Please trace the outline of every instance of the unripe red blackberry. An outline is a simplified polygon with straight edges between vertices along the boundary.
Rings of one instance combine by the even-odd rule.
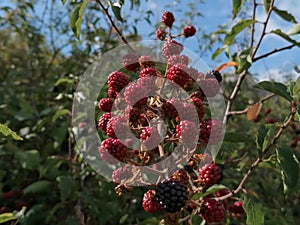
[[[162,49],[162,54],[164,57],[164,58],[168,59],[170,56],[175,55],[179,55],[183,50],[183,45],[174,40],[170,40],[166,42]]]
[[[143,128],[141,133],[140,136],[141,143],[145,146],[147,150],[150,150],[155,148],[162,140],[162,138],[157,129],[158,128],[152,127],[145,127],[147,128]]]
[[[159,202],[161,206],[166,212],[171,213],[179,212],[185,205],[188,197],[187,186],[180,182],[173,180],[168,180],[160,183],[158,185],[155,191],[156,191],[155,199]]]
[[[197,109],[195,105],[191,103],[183,103],[182,106],[183,106],[183,110],[182,111],[180,116],[179,114],[180,120],[187,120],[191,121],[195,123],[199,123],[199,117],[198,119]]]
[[[108,95],[109,97],[114,99],[115,98],[119,95],[118,94],[116,91],[113,87],[109,87],[108,91]]]
[[[127,124],[127,120],[122,116],[113,116],[115,117],[111,117],[107,123],[106,130],[106,132],[108,136],[113,138],[117,138],[115,131],[121,131],[117,134],[122,134],[126,135],[123,133],[125,132]],[[122,137],[117,137],[120,138],[124,138]]]
[[[206,72],[205,79],[213,78],[217,79],[217,80],[220,84],[222,81],[222,77],[221,73],[217,70],[211,70],[213,71],[209,71],[207,74]]]
[[[214,199],[209,198],[205,198],[201,208],[200,215],[207,223],[211,223],[215,222],[216,223],[220,222],[224,219],[225,215],[225,210],[221,202],[218,201]]]
[[[130,54],[125,55],[122,60],[122,63],[125,69],[127,69],[129,71],[137,71],[139,68],[140,67],[139,62],[139,56],[133,53],[128,53]]]
[[[189,60],[188,56],[184,55],[171,55],[168,59],[168,67],[170,67],[177,64],[182,64],[187,66],[189,64]]]
[[[141,97],[143,96],[147,96],[148,93],[147,92],[148,90],[144,88],[137,83],[132,83],[126,87],[124,94],[125,100],[128,105],[132,106],[136,105],[138,106],[145,105],[147,102],[147,97]]]
[[[199,121],[203,119],[205,113],[205,109],[202,99],[198,97],[192,97],[191,99],[196,108],[198,116]]]
[[[107,152],[115,158],[121,161],[125,161],[124,160],[128,151],[128,148],[124,145],[123,145],[119,139],[118,139],[109,138],[103,141],[102,140],[101,146],[98,148],[101,158],[109,162],[115,163],[115,161],[111,161],[107,156]]]
[[[114,103],[112,99],[108,98],[103,98],[99,100],[98,106],[99,110],[106,112],[110,112],[112,108],[113,104]]]
[[[186,120],[180,121],[180,124],[177,125],[176,128],[176,137],[180,139],[182,143],[186,145],[191,146],[197,141],[197,135],[198,131],[196,126],[193,122]]]
[[[166,26],[171,28],[175,20],[173,13],[168,11],[164,11],[166,12],[163,12],[162,17],[162,23],[166,25]]]
[[[132,170],[125,166],[124,166],[122,167],[121,167],[113,171],[112,175],[112,179],[114,183],[121,183],[121,181],[126,179],[126,180],[133,176]]]
[[[226,195],[232,192],[228,189],[221,189],[217,191],[216,190],[215,196],[217,197],[221,197]]]
[[[240,217],[244,214],[243,203],[242,201],[235,201],[234,203],[229,206],[229,212],[235,215],[236,216]]]
[[[220,87],[219,82],[214,78],[207,78],[209,79],[201,80],[200,82],[200,86],[202,90],[206,97],[213,97],[218,94]]]
[[[217,183],[221,178],[221,172],[220,168],[216,165],[212,163],[211,164],[207,164],[203,167],[199,169],[199,177],[203,183],[207,185],[207,186],[211,186]]]
[[[109,87],[111,87],[113,91],[119,92],[129,83],[129,79],[128,76],[123,73],[124,72],[114,71],[116,72],[112,72],[108,77],[108,83]]]
[[[146,192],[143,197],[142,205],[145,211],[149,213],[153,213],[157,212],[161,210],[161,206],[160,205],[155,199],[155,190],[150,190]]]
[[[208,143],[208,142],[212,145],[218,144],[221,140],[223,136],[223,125],[222,121],[213,118],[209,118],[202,121],[200,125],[200,130],[199,141],[201,142]]]
[[[195,35],[196,31],[196,30],[194,26],[186,26],[186,28],[185,26],[183,30],[183,34],[187,39],[187,37],[191,37],[191,36]]]
[[[111,117],[111,112],[108,112],[104,114],[99,118],[98,124],[98,128],[102,129],[101,130],[106,132],[107,124],[109,120]]]
[[[156,32],[156,38],[163,41],[163,39],[164,41],[166,37],[166,33],[165,30],[161,29],[157,29]]]
[[[188,70],[186,66],[182,64],[177,64],[168,69],[167,74],[167,79],[168,79],[174,82],[180,86],[183,87],[190,81],[190,77],[188,73],[187,72]]]
[[[157,76],[157,70],[153,68],[149,67],[150,68],[144,68],[144,69],[140,71],[140,78],[149,77]]]
[[[165,102],[162,106],[162,111],[165,118],[172,119],[176,118],[178,115],[177,109],[179,110],[183,108],[183,106],[182,102],[177,99],[173,98]]]
[[[144,56],[140,56],[139,59],[139,63],[142,68],[146,68],[155,66],[155,62],[153,60],[151,56],[147,55],[142,55]]]

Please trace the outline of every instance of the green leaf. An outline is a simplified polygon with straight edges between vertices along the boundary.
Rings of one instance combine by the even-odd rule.
[[[192,200],[196,200],[202,197],[204,197],[213,193],[214,193],[219,190],[224,189],[229,189],[225,186],[220,184],[216,184],[214,185],[209,188],[203,193],[198,193],[192,196]]]
[[[75,82],[71,79],[63,77],[64,78],[60,78],[60,79],[56,81],[55,86],[57,86],[63,83],[72,84]]]
[[[71,176],[66,175],[68,176],[63,176],[57,177],[58,185],[58,186],[60,190],[61,200],[64,201],[69,197],[72,191],[72,180]]]
[[[90,1],[86,0],[83,2],[79,3],[77,7],[75,8],[70,17],[70,26],[76,38],[79,39],[80,35],[81,27],[82,18],[85,10],[89,2]]]
[[[292,95],[295,96],[299,95],[300,93],[300,77],[298,77],[296,81],[295,80],[294,85],[291,91]]]
[[[294,44],[299,47],[300,47],[300,43],[299,43],[295,40],[291,38],[285,33],[280,30],[281,29],[275,29],[277,30],[272,30],[271,33],[273,33],[281,37],[289,42]]]
[[[268,142],[268,138],[270,131],[270,126],[269,126],[263,125],[265,126],[260,127],[258,131],[258,133],[256,137],[256,145],[260,153],[262,153],[265,149],[267,147],[269,140]]]
[[[223,140],[225,142],[235,142],[233,143],[240,142],[245,142],[249,143],[253,142],[252,138],[247,135],[243,133],[235,132],[228,132],[227,134],[226,132]]]
[[[268,12],[270,8],[270,6],[271,0],[262,0],[263,2],[264,8],[266,13],[267,12]]]
[[[68,1],[66,0],[61,0],[63,5]]]
[[[300,24],[299,23],[295,25],[287,32],[287,35],[292,36],[290,35],[295,35],[300,33]]]
[[[295,188],[298,182],[299,178],[299,163],[296,157],[293,153],[289,148],[278,148],[277,150],[276,148],[277,160],[281,169],[282,178],[284,187],[284,192],[285,194],[292,190],[294,188]]]
[[[237,15],[240,11],[242,7],[243,3],[244,5],[244,0],[232,0],[232,6],[233,4],[232,9],[232,19],[235,19]]]
[[[297,23],[297,22],[294,16],[288,12],[284,10],[279,10],[278,8],[274,7],[273,8],[274,12],[278,15],[283,19],[289,22],[296,23]]]
[[[50,188],[52,183],[50,181],[44,180],[40,180],[38,181],[33,183],[26,187],[23,191],[25,194],[39,193],[43,193],[47,192],[52,189]]]
[[[293,99],[290,94],[286,85],[277,82],[263,81],[254,86],[254,87],[268,91],[273,93],[284,98],[289,101],[292,101]]]
[[[110,0],[109,3],[109,4],[117,20],[121,21],[122,22],[124,21],[121,15],[121,10],[124,3],[124,1],[122,0],[117,0],[119,1],[115,1],[113,4]]]
[[[264,223],[264,214],[262,206],[257,200],[250,196],[245,196],[243,203],[243,207],[247,216],[247,219],[246,224],[249,225],[263,225]]]
[[[16,159],[19,161],[22,166],[22,168],[30,170],[35,170],[39,168],[40,164],[40,155],[39,151],[35,150],[26,150],[28,151],[17,152],[15,155]]]
[[[58,110],[54,115],[52,118],[52,122],[54,122],[61,117],[66,115],[70,115],[71,113],[69,109],[60,109],[62,110]]]
[[[119,224],[124,224],[126,221],[128,217],[128,214],[126,214],[122,216],[119,221]]]
[[[211,59],[212,57],[212,60],[216,59],[216,57],[224,51],[227,46],[222,46],[224,47],[219,48],[213,53]]]
[[[17,217],[12,213],[2,213],[4,214],[0,214],[0,224],[3,223],[13,220],[17,219]]]
[[[251,57],[253,48],[251,47],[252,48],[248,48],[242,51],[239,55],[239,57],[240,61],[237,69],[237,73],[239,73],[251,67],[252,63],[252,59]]]
[[[236,36],[242,31],[249,26],[254,23],[255,23],[255,20],[249,19],[246,19],[239,21],[237,24],[232,27],[230,32],[228,33],[227,34],[224,39],[224,44],[227,45],[232,45]]]
[[[16,134],[17,133],[13,131],[5,125],[0,123],[0,133],[1,133],[5,136],[13,136],[11,137],[15,140],[23,140],[23,138]]]

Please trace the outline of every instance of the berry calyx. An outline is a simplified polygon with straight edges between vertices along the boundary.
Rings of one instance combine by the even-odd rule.
[[[164,210],[169,213],[173,213],[178,212],[185,206],[188,195],[187,190],[187,186],[182,183],[175,180],[169,180],[159,183],[155,191],[156,193],[155,198],[159,203]]]
[[[149,190],[144,194],[142,202],[142,205],[145,211],[149,213],[155,213],[161,210],[161,206],[155,199],[155,190]]]
[[[194,26],[186,26],[186,28],[185,26],[183,30],[183,34],[187,39],[187,37],[191,37],[191,36],[195,35],[196,31],[196,30]]]
[[[225,210],[221,202],[211,198],[206,198],[203,203],[201,208],[200,215],[207,223],[211,223],[216,222],[216,223],[220,222],[224,219],[225,215]]]
[[[173,13],[168,11],[164,11],[166,12],[163,12],[162,17],[162,23],[166,25],[166,26],[171,28],[175,20]]]
[[[216,165],[212,163],[211,164],[207,164],[203,167],[199,169],[199,178],[201,179],[201,183],[202,182],[208,186],[212,186],[212,185],[217,183],[221,178],[221,172],[220,168]]]
[[[99,100],[98,106],[99,110],[106,112],[110,112],[112,108],[113,104],[114,103],[112,99],[108,98],[103,98]]]

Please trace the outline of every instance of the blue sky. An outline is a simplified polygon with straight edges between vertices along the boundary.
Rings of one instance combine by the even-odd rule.
[[[290,70],[291,66],[296,64],[300,66],[300,49],[295,47],[291,50],[288,50],[264,59],[262,61],[255,63],[250,72],[257,74],[257,78],[260,80],[269,79],[269,78],[280,81],[283,78],[279,71],[286,70]],[[205,16],[197,18],[194,22],[195,27],[199,27],[206,32],[214,32],[219,24],[225,24],[232,26],[237,21],[231,22],[231,0],[205,0],[204,4],[196,4],[196,8]],[[166,10],[173,11],[175,15],[178,19],[185,19],[181,10],[184,12],[189,10],[188,3],[198,1],[172,1],[168,0],[162,1],[156,0],[142,1],[141,7],[144,11],[151,10],[154,15],[151,19],[154,23],[160,21],[161,13]],[[300,15],[299,11],[300,7],[300,0],[276,0],[276,5],[279,9],[288,11],[293,14],[297,21],[300,22]],[[284,47],[289,44],[285,41],[273,35],[264,40],[258,55],[265,53],[276,48]],[[270,20],[267,30],[268,31],[276,29],[280,29],[287,32],[293,25],[293,24],[285,22],[277,16],[273,15]],[[139,32],[145,40],[150,39],[154,39],[154,36],[149,37],[149,33],[153,31],[153,27],[146,22],[140,22],[137,27]],[[208,54],[204,54],[203,59],[212,68],[228,60],[221,54],[214,62]],[[185,46],[193,51],[199,51],[199,44],[196,37],[191,37],[184,41]],[[262,7],[258,7],[257,18],[259,21],[263,21],[265,17],[265,13]],[[122,13],[125,15],[130,15],[129,6],[129,0],[127,0]],[[43,5],[46,1],[38,1],[37,11],[42,13]],[[9,4],[12,1],[6,0],[1,0],[0,5],[1,6]],[[295,35],[292,37],[300,42],[300,35]],[[64,10],[64,9],[59,0],[57,0],[57,4],[59,4],[60,10]],[[293,72],[294,77],[299,76],[299,74]],[[257,31],[261,30],[261,26],[257,26]]]

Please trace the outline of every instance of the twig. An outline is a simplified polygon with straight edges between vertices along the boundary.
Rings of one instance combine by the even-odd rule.
[[[244,185],[252,173],[255,168],[259,165],[259,163],[263,161],[263,158],[277,142],[280,137],[288,126],[293,122],[293,119],[297,111],[297,107],[292,107],[291,113],[290,114],[287,120],[280,128],[276,134],[273,138],[271,142],[266,148],[263,153],[263,155],[262,157],[258,157],[252,164],[245,175],[244,176],[241,181],[237,188],[228,194],[220,197],[216,198],[216,200],[223,200],[228,198],[236,194],[242,190]]]
[[[109,13],[108,9],[105,7],[104,6],[100,0],[95,0],[96,4],[97,2],[99,6],[103,11],[109,20],[112,26],[115,30],[121,39],[128,47],[133,53],[135,53],[134,49],[133,49],[125,38],[120,30],[116,25],[111,16]]]
[[[295,44],[291,44],[291,45],[284,47],[278,49],[276,48],[273,50],[260,56],[253,58],[252,62],[253,61],[254,62],[259,60],[263,58],[265,58],[271,55],[281,51],[291,49],[297,45]]]
[[[227,116],[228,114],[228,116],[231,115],[239,115],[246,114],[251,106],[249,107],[246,108],[246,109],[239,111],[234,111],[228,112]],[[275,96],[275,94],[273,93],[271,94],[270,94],[263,98],[258,102],[256,103],[262,103],[267,100]]]
[[[251,27],[251,36],[250,43],[250,47],[253,47],[254,43],[255,26],[255,23],[253,23]],[[257,5],[256,0],[253,0],[253,9],[252,16],[252,20],[255,20],[256,16],[256,10],[258,3]]]

